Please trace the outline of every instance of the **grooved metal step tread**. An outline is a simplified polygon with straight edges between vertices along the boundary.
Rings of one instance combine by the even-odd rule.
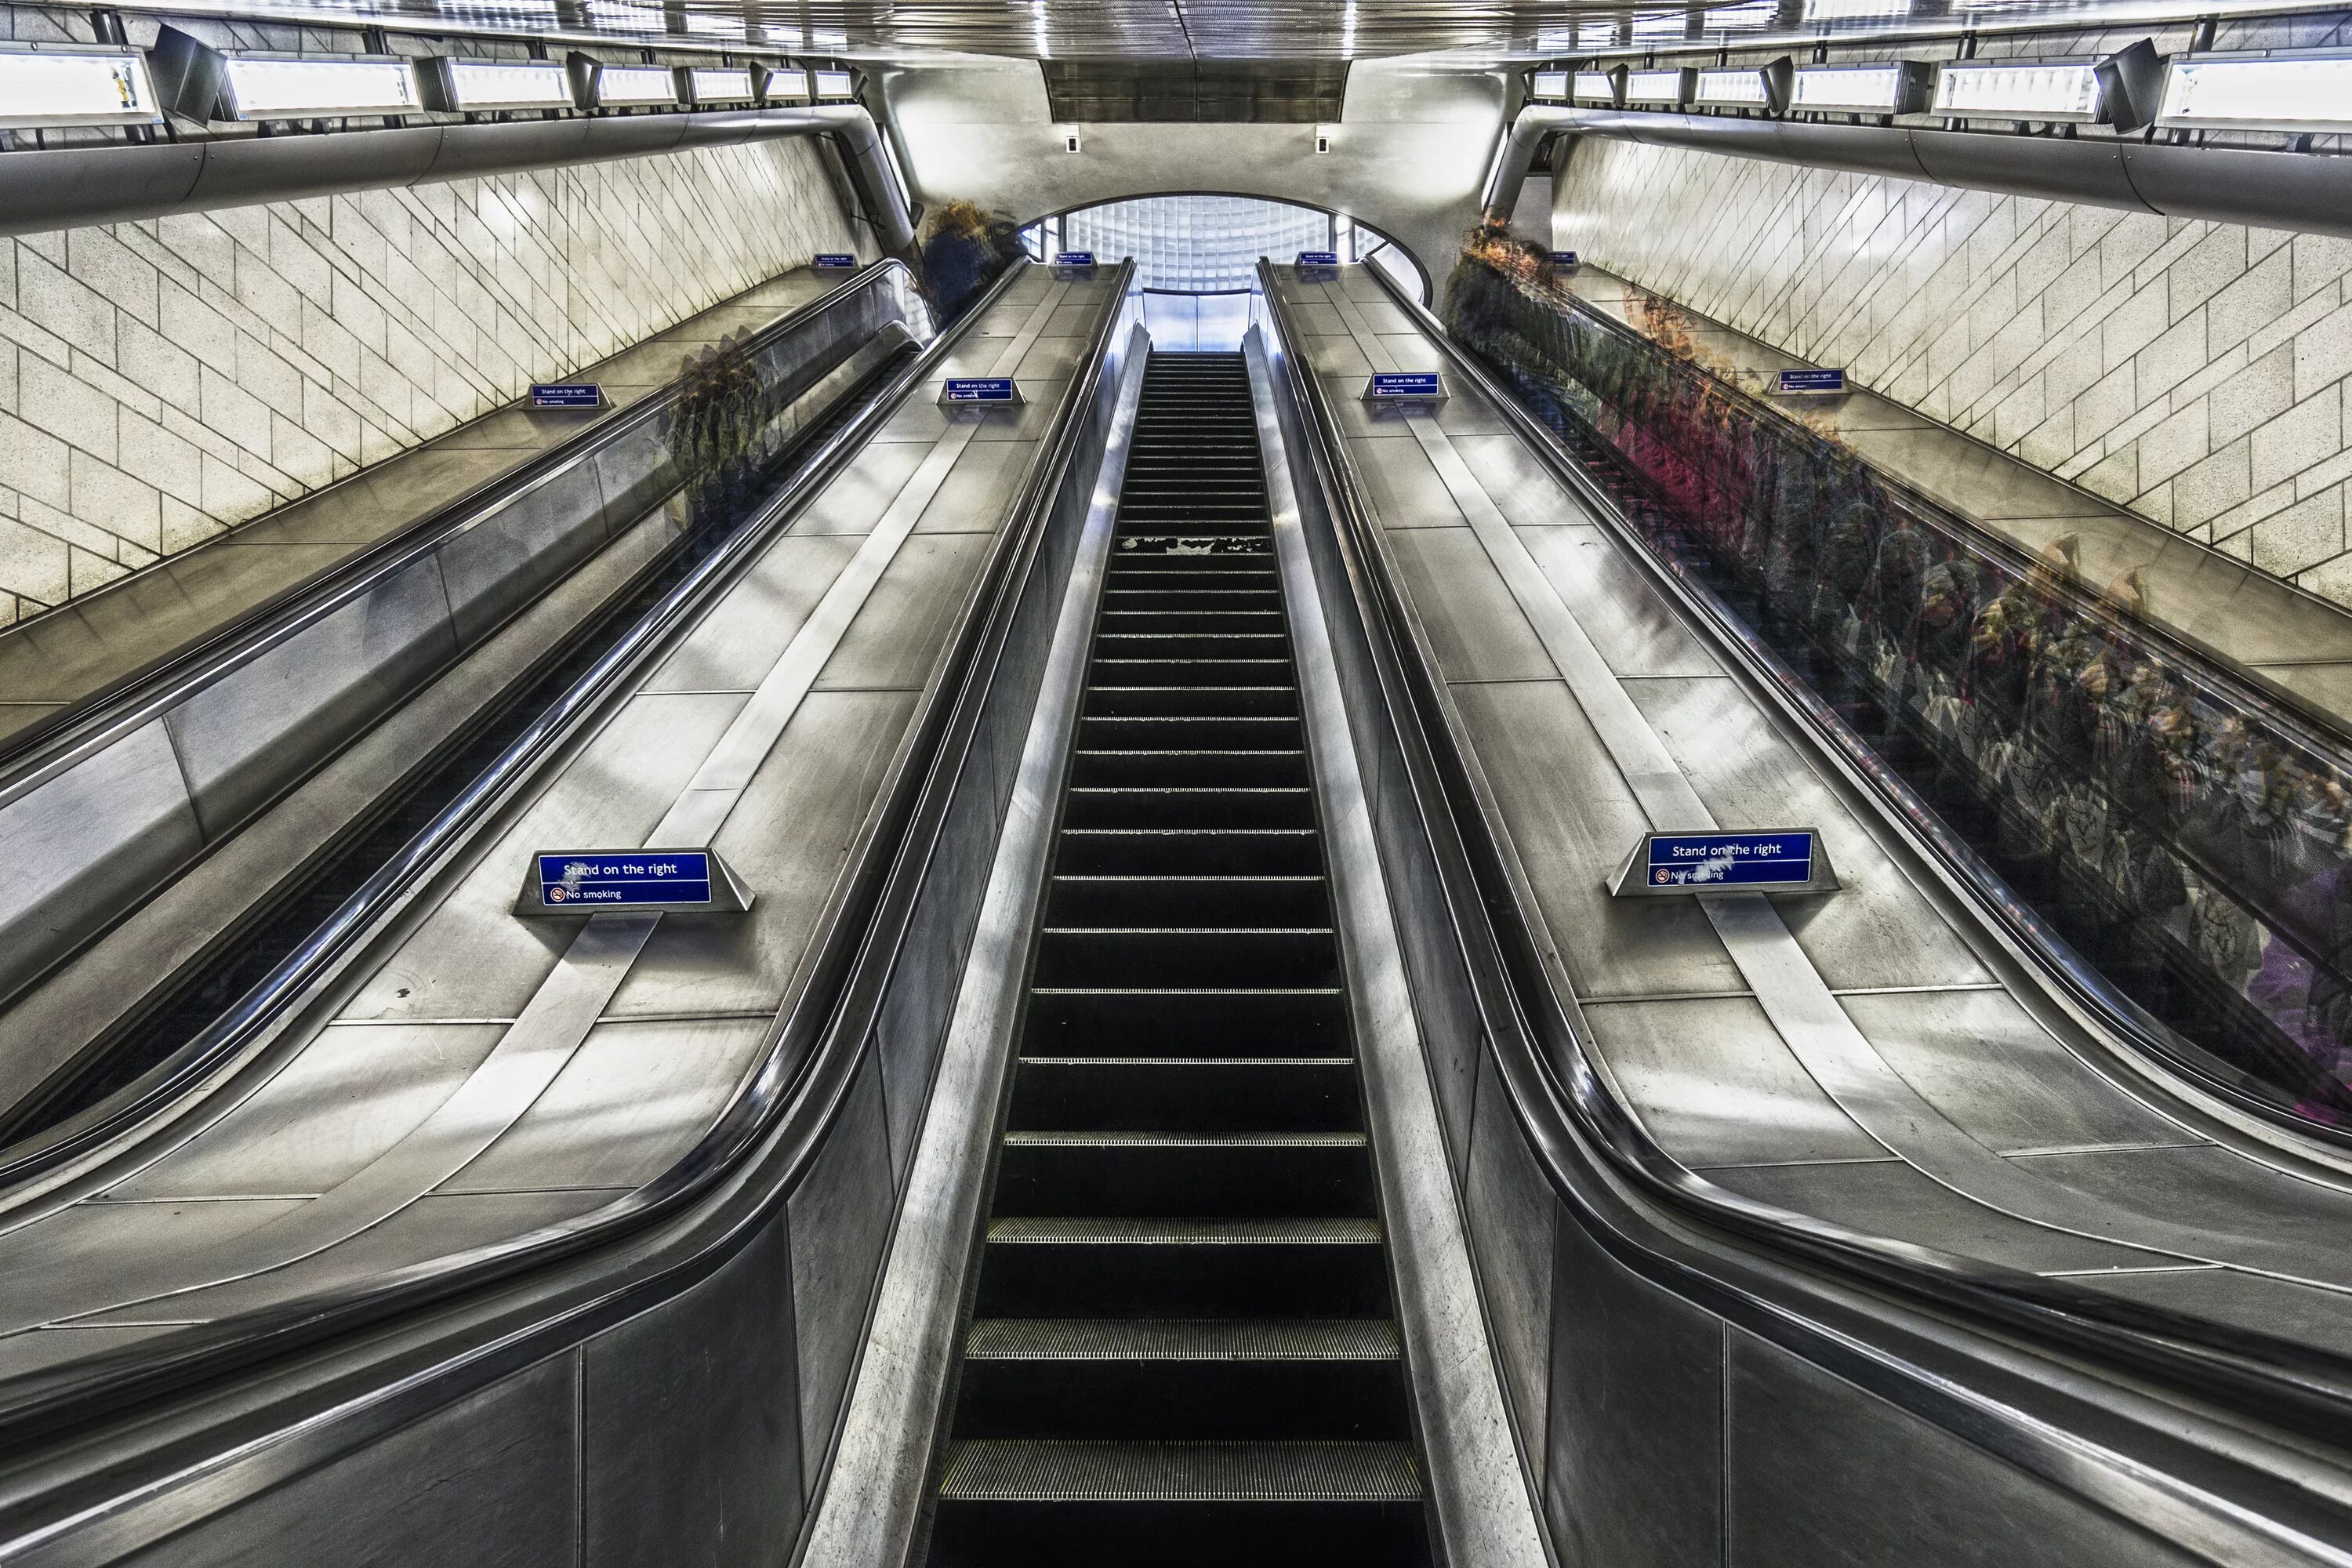
[[[956,1443],[939,1493],[943,1501],[1139,1502],[1418,1502],[1423,1497],[1422,1481],[1409,1445],[1397,1442],[1150,1442],[975,1439]]]
[[[1353,1067],[1352,1056],[1289,1057],[1116,1057],[1024,1056],[1020,1059],[1023,1066],[1066,1068],[1097,1067],[1121,1068],[1222,1068],[1288,1067],[1327,1068]]]
[[[987,1238],[992,1245],[1230,1246],[1379,1246],[1382,1240],[1379,1221],[1363,1217],[1175,1218],[1139,1216],[1013,1216],[991,1220]]]
[[[1273,996],[1339,996],[1341,993],[1339,987],[1139,987],[1131,986],[1075,987],[1033,986],[1032,995],[1146,996],[1169,996],[1173,995],[1248,997]]]
[[[1236,1148],[1361,1148],[1367,1146],[1366,1135],[1359,1131],[1233,1132],[1181,1132],[1150,1131],[1009,1131],[1003,1139],[1006,1146],[1036,1147]]]
[[[1142,885],[1158,886],[1174,883],[1202,884],[1320,884],[1326,879],[1320,876],[1307,874],[1287,875],[1234,874],[1228,875],[1146,875],[1066,874],[1056,873],[1052,879],[1063,883]]]
[[[1301,796],[1309,793],[1307,786],[1214,785],[1073,785],[1068,792],[1072,795],[1282,795]]]
[[[1400,1359],[1400,1343],[1394,1321],[1383,1319],[1283,1320],[1032,1319],[993,1318],[974,1320],[968,1332],[964,1353],[968,1359],[1003,1361],[1333,1361],[1387,1362]]]
[[[1297,837],[1317,836],[1315,828],[1191,827],[1114,828],[1096,827],[1074,827],[1062,830],[1066,836],[1106,837],[1109,836],[1165,837],[1230,837],[1242,836]]]
[[[1067,936],[1182,936],[1209,934],[1226,937],[1313,935],[1333,935],[1335,929],[1326,926],[1232,927],[1222,926],[1209,927],[1192,926],[1162,927],[1120,926],[1109,927],[1046,926],[1040,928],[1043,933]]]

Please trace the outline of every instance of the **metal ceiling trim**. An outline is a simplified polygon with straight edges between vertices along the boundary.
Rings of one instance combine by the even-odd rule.
[[[1686,114],[1541,107],[1522,110],[1498,156],[1483,205],[1489,221],[1507,222],[1537,149],[1553,134],[1587,135],[2091,205],[2158,216],[2352,237],[2352,156],[2134,142],[2105,138],[2063,138]]]
[[[131,221],[235,206],[422,184],[791,136],[830,134],[839,137],[852,182],[886,251],[905,256],[915,242],[913,217],[870,113],[857,105],[820,105],[735,111],[583,118],[508,123],[466,123],[334,133],[142,145],[116,144],[0,153],[0,237]]]

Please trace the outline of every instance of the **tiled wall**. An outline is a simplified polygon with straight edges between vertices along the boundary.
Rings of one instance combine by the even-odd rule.
[[[518,395],[532,380],[559,377],[825,249],[860,249],[812,142],[791,140],[0,240],[0,625],[31,615],[378,460]]]
[[[1588,137],[1575,143],[1555,182],[1555,240],[1645,287],[1816,363],[1845,366],[1859,382],[2165,524],[2343,603],[2352,604],[2346,500],[2352,459],[2352,240],[2163,218]]]

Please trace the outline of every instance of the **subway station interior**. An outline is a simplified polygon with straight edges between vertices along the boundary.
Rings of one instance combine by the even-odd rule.
[[[0,2],[0,1568],[2187,1568],[2352,1564],[2352,11],[2252,0],[152,0],[119,10]]]

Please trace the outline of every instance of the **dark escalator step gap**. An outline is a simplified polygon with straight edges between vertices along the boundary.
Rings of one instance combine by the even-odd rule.
[[[1150,361],[1062,806],[933,1527],[935,1564],[1426,1565],[1430,1547],[1330,900],[1247,380],[1239,355],[1156,355]]]

